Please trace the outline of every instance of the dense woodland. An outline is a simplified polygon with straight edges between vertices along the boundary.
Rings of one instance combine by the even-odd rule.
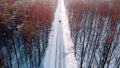
[[[66,2],[66,6],[68,13],[69,20],[71,31],[71,36],[75,45],[76,54],[75,52],[75,54],[78,62],[79,68],[120,68],[120,0],[75,0],[74,2],[71,0],[69,0],[69,4],[68,1],[68,0]]]
[[[51,24],[54,18],[54,14],[56,7],[57,1],[51,0],[0,0],[0,68],[26,68],[24,67],[31,68],[43,68],[42,65],[42,58],[44,57],[44,53],[47,46],[49,34],[51,30],[50,31]],[[75,46],[75,53],[79,68],[120,68],[120,0],[68,0],[64,0],[67,2],[65,2],[69,20],[71,32],[71,36]]]
[[[0,68],[36,68],[40,67],[42,68],[42,64],[41,62],[44,55],[45,50],[47,46],[49,32],[50,32],[51,23],[52,23],[54,16],[55,7],[56,3],[54,1],[53,3],[49,0],[39,0],[35,1],[31,0],[0,0]]]

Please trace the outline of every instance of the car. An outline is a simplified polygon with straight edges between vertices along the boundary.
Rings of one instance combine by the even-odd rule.
[[[59,20],[59,23],[61,23],[61,20]]]

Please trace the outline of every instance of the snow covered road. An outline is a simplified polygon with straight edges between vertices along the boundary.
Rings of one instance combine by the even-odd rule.
[[[44,68],[78,68],[77,65],[76,60],[74,54],[74,46],[71,39],[70,34],[69,26],[68,21],[68,20],[64,4],[64,0],[58,0],[58,5],[54,16],[54,20],[52,24],[51,32],[49,37],[48,48],[46,50],[45,57],[43,63]]]

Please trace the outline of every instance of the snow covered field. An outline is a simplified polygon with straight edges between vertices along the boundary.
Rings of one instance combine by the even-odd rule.
[[[74,46],[71,39],[70,35],[70,31],[69,27],[68,20],[65,7],[64,2],[64,0],[59,0],[58,3],[58,4],[54,17],[54,21],[53,21],[51,30],[52,30],[50,35],[49,38],[48,47],[46,51],[44,60],[43,62],[44,68],[78,68],[77,65],[77,64],[74,54]]]

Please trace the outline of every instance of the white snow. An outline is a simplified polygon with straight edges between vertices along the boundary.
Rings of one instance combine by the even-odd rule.
[[[72,40],[70,36],[70,32],[68,20],[65,7],[64,2],[64,0],[58,0],[58,4],[54,17],[54,21],[53,21],[51,30],[52,30],[49,37],[48,48],[46,50],[45,57],[43,63],[44,68],[78,68],[76,60],[74,54],[74,46],[72,42]]]

